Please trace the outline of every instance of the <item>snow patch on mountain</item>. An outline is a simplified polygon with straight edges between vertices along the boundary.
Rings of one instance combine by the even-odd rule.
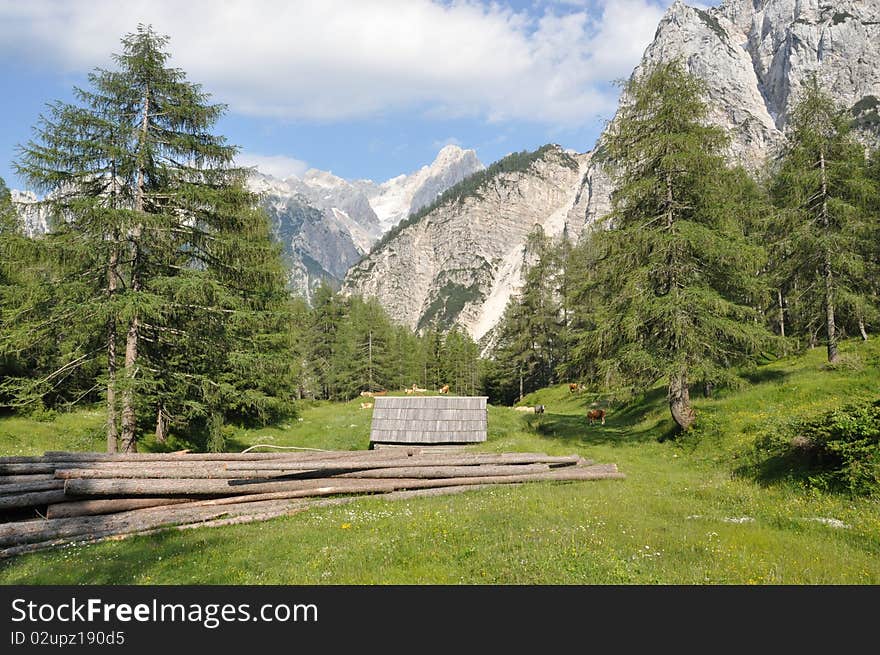
[[[449,144],[443,147],[433,162],[410,174],[397,176],[377,186],[375,192],[370,197],[370,203],[381,224],[384,233],[415,212],[432,202],[446,190],[472,174],[484,168],[474,150],[463,149],[456,145]]]

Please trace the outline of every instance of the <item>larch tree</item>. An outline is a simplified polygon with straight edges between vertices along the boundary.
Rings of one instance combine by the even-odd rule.
[[[686,72],[681,61],[670,61],[646,71],[626,83],[623,104],[603,144],[609,160],[616,168],[616,188],[613,194],[609,229],[593,231],[590,252],[592,272],[577,297],[589,300],[590,305],[579,307],[581,330],[573,347],[580,357],[593,359],[599,376],[647,386],[664,379],[672,418],[681,430],[690,429],[696,417],[690,401],[689,385],[695,381],[716,382],[729,378],[728,368],[750,353],[769,335],[756,309],[762,305],[762,282],[758,275],[764,258],[763,249],[747,238],[738,203],[737,177],[730,174],[723,155],[727,140],[723,131],[706,123],[707,110],[700,81]]]
[[[837,362],[842,320],[860,324],[863,332],[865,316],[877,313],[871,295],[869,254],[872,247],[867,208],[872,187],[867,171],[864,147],[852,136],[850,116],[834,102],[813,76],[806,84],[791,113],[787,133],[787,143],[774,177],[771,192],[784,224],[782,244],[788,255],[782,269],[790,285],[799,288],[799,302],[808,321],[804,329],[824,333],[828,362]]]
[[[98,69],[89,76],[89,89],[75,89],[77,104],[55,103],[40,120],[33,140],[21,148],[16,170],[44,196],[56,220],[47,238],[49,251],[65,268],[65,276],[83,286],[74,308],[49,316],[56,327],[65,322],[83,331],[87,321],[103,325],[101,351],[106,364],[107,450],[116,450],[117,434],[123,451],[137,451],[140,417],[155,417],[160,441],[170,421],[189,426],[194,419],[213,425],[232,400],[242,401],[243,372],[266,340],[253,338],[276,324],[284,310],[283,276],[278,248],[272,243],[265,214],[255,209],[256,197],[244,187],[248,170],[234,166],[236,148],[211,131],[225,108],[212,102],[199,85],[188,81],[183,71],[169,66],[168,39],[142,25],[122,39],[122,53],[114,56],[116,71]],[[265,388],[245,396],[249,411],[264,411],[268,395],[286,403],[287,388]],[[167,407],[177,397],[177,408]],[[277,351],[283,344],[273,339]]]

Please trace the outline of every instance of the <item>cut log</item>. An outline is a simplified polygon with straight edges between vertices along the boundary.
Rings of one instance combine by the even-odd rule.
[[[32,507],[36,507],[56,503],[63,502],[66,498],[64,489],[53,490],[38,492],[31,492],[19,494],[13,494],[0,496],[0,511],[8,509]]]
[[[152,461],[157,462],[218,461],[233,461],[237,462],[285,460],[296,461],[312,459],[331,459],[339,457],[349,457],[355,454],[362,457],[374,457],[378,456],[374,451],[364,450],[362,451],[333,451],[282,453],[194,453],[180,454],[158,453],[102,453],[92,452],[86,453],[54,451],[47,451],[43,458],[35,463],[56,462],[147,462]],[[407,457],[406,453],[399,453],[398,457]],[[381,456],[388,457],[387,453]]]
[[[285,479],[275,482],[251,482],[247,480],[223,480],[177,478],[179,479],[70,479],[65,481],[65,493],[71,497],[104,496],[230,496],[252,494],[270,491],[285,491],[313,489],[332,484],[338,487],[351,486],[358,486],[358,480],[335,480],[327,478],[316,478],[304,480],[289,480]]]
[[[0,464],[27,463],[44,463],[47,461],[45,456],[0,456]]]
[[[386,468],[381,468],[341,473],[332,477],[343,478],[389,479],[396,478],[444,478],[467,477],[479,477],[528,474],[550,471],[550,466],[546,464],[525,464],[521,465],[485,465],[463,466],[425,466]]]
[[[346,493],[345,488],[357,487],[358,480],[335,478],[316,478],[305,480],[282,480],[271,482],[251,482],[244,480],[173,479],[71,479],[65,482],[65,491],[68,496],[100,496],[129,495],[164,496],[187,495],[228,496],[277,491],[306,491],[329,487],[339,490],[333,493]],[[453,484],[502,483],[527,481],[596,479],[597,474],[612,477],[624,477],[605,465],[583,467],[572,466],[539,473],[494,476],[459,477],[440,479],[420,479],[410,478],[375,480],[377,491],[389,491],[400,488],[423,488],[429,486],[449,486]]]
[[[15,475],[28,474],[39,474],[54,473],[56,466],[53,462],[45,462],[27,463],[4,463],[0,462],[0,474],[5,475],[11,474]]]
[[[305,498],[303,490],[295,491],[270,492],[240,496],[228,497],[195,501],[191,506],[220,506],[229,504],[300,498]],[[477,489],[492,486],[489,484],[462,485],[443,487],[433,487],[424,489],[389,491],[380,494],[382,499],[427,495],[442,495],[446,489],[450,489],[462,491],[468,489]],[[332,486],[321,489],[318,493],[311,494],[315,497],[323,495],[335,495]],[[377,485],[373,484],[365,484],[362,488],[370,490],[365,493],[376,493]],[[350,496],[352,500],[361,496]],[[349,487],[349,493],[352,493],[353,487]],[[381,485],[385,487],[394,485]]]
[[[60,469],[55,472],[55,477],[60,480],[75,479],[177,479],[183,478],[194,479],[230,479],[272,475],[273,471],[229,471],[223,467],[158,467],[143,465],[145,466],[78,468]]]
[[[470,455],[452,454],[447,456],[412,456],[407,458],[405,466],[474,466],[484,464],[492,464],[503,465],[543,463],[561,465],[572,465],[585,462],[578,456],[554,456],[527,454],[508,456],[504,455],[478,454]],[[232,462],[227,465],[227,470],[293,470],[298,468],[319,470],[326,469],[352,469],[387,468],[401,466],[400,461],[392,459],[377,459],[369,460],[357,458],[332,461],[312,461],[299,463],[289,462],[240,463]]]
[[[0,486],[0,498],[4,497],[11,494],[17,494],[29,492],[46,491],[56,489],[63,489],[64,485],[64,480],[47,479],[49,480],[41,480],[17,483]]]
[[[498,475],[537,472],[550,470],[550,464],[495,465],[489,464],[477,464],[466,466],[426,465],[374,468],[361,468],[360,463],[354,466],[341,462],[328,469],[323,462],[317,467],[266,469],[241,469],[189,467],[184,468],[147,466],[141,467],[114,467],[58,469],[54,477],[61,479],[220,479],[259,481],[270,481],[294,477],[321,477],[330,476],[362,478],[404,477],[448,477],[482,475]],[[379,462],[386,465],[390,462]]]
[[[140,509],[192,502],[192,498],[151,498],[133,498],[103,499],[65,502],[54,504],[48,506],[46,515],[48,519],[108,514]]]
[[[54,479],[54,473],[42,473],[40,474],[6,475],[4,476],[0,476],[0,493],[4,490],[1,488],[6,485],[15,484],[23,482],[34,482]]]

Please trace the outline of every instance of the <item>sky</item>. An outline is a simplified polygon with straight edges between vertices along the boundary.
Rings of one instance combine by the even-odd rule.
[[[112,54],[121,51],[120,40],[142,23],[169,37],[170,63],[228,108],[214,130],[239,148],[238,162],[277,176],[301,175],[309,168],[328,170],[343,178],[383,181],[428,165],[446,143],[474,149],[486,165],[514,151],[531,150],[550,142],[581,152],[590,150],[606,121],[612,118],[620,88],[614,82],[629,77],[672,0],[193,0],[136,0],[0,0],[0,175],[11,188],[28,189],[12,168],[19,145],[26,143],[48,102],[73,102],[73,87],[88,88],[88,74],[98,68],[114,68]]]

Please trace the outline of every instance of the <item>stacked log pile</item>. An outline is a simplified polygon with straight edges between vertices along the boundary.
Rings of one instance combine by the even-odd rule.
[[[334,451],[283,453],[166,454],[117,454],[54,452],[32,457],[0,457],[0,558],[77,542],[88,542],[172,528],[179,529],[254,521],[299,512],[313,507],[344,503],[366,494],[383,494],[390,499],[454,493],[495,484],[517,484],[536,481],[570,481],[624,478],[614,464],[595,464],[578,456],[551,456],[540,453],[515,453],[493,454],[396,449],[367,451]]]

